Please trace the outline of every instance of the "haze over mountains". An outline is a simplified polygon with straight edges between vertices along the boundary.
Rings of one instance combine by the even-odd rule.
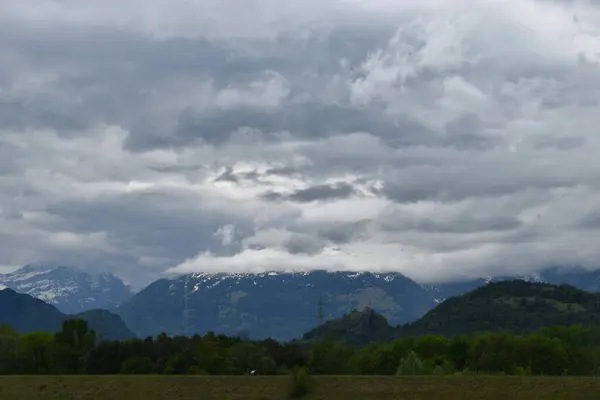
[[[211,331],[254,338],[272,337],[285,340],[299,337],[320,323],[368,307],[385,317],[393,326],[417,320],[445,299],[466,293],[490,283],[517,278],[527,281],[560,284],[566,283],[589,292],[598,292],[600,272],[575,268],[563,269],[548,269],[532,275],[520,277],[492,277],[448,283],[421,285],[399,273],[337,272],[316,271],[300,273],[275,272],[254,274],[234,273],[203,273],[184,275],[158,280],[133,295],[119,279],[109,275],[92,276],[74,268],[27,266],[3,277],[2,284],[50,303],[66,314],[75,314],[86,310],[102,308],[119,314],[131,330],[140,337],[156,335],[164,331],[169,334],[190,334]]]

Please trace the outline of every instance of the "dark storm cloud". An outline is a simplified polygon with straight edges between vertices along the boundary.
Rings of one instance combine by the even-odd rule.
[[[319,185],[304,189],[298,190],[288,196],[290,200],[301,202],[310,202],[320,200],[347,198],[357,192],[354,189],[351,185],[344,183],[331,185]]]
[[[256,171],[234,173],[232,167],[228,166],[223,173],[222,173],[214,180],[217,181],[239,183],[241,179],[253,180],[255,181],[262,175]]]
[[[322,250],[326,243],[317,239],[319,238],[296,235],[292,235],[285,243],[284,241],[284,246],[290,254],[315,254]]]
[[[305,189],[300,189],[288,194],[287,193],[269,192],[263,195],[262,197],[270,201],[290,200],[296,202],[305,203],[317,201],[324,201],[348,198],[356,193],[355,189],[352,185],[345,183],[340,183],[338,184],[325,184],[313,186]]]
[[[395,269],[421,280],[467,274],[483,274],[499,268],[536,268],[548,263],[565,262],[597,267],[595,208],[599,199],[597,113],[594,107],[600,95],[600,36],[592,28],[600,23],[599,6],[580,2],[505,1],[477,3],[425,0],[418,3],[311,1],[299,3],[256,0],[252,19],[237,11],[248,7],[243,0],[212,1],[128,0],[41,2],[7,0],[0,15],[0,187],[0,268],[33,262],[60,263],[110,269],[131,280],[143,281],[169,268],[184,271],[208,269],[241,270],[283,268]]]
[[[345,223],[337,223],[323,224],[316,230],[319,236],[336,244],[341,244],[348,243],[364,235],[366,229],[368,225],[368,221],[357,221],[359,222]]]

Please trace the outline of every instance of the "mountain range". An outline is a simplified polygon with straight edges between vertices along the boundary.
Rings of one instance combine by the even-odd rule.
[[[558,284],[566,283],[589,292],[600,292],[600,271],[588,271],[582,268],[550,268],[535,274],[512,277],[485,277],[446,283],[421,285],[399,273],[339,272],[316,271],[291,273],[280,272],[250,273],[198,273],[157,280],[134,295],[120,279],[108,274],[91,274],[75,268],[26,266],[10,274],[0,275],[0,288],[7,287],[40,299],[55,306],[64,314],[75,314],[91,309],[107,309],[119,314],[128,326],[140,337],[153,336],[163,332],[173,335],[214,332],[258,339],[268,337],[283,340],[296,338],[324,322],[367,307],[382,315],[393,325],[413,322],[448,298],[461,295],[492,283],[515,279],[531,282]]]
[[[369,308],[353,311],[347,315],[327,322],[305,333],[299,342],[307,342],[323,340],[340,340],[352,345],[363,346],[371,343],[391,340],[400,337],[417,337],[429,334],[446,336],[450,337],[462,334],[475,334],[485,332],[503,332],[519,334],[533,333],[549,327],[581,325],[600,325],[600,294],[586,292],[569,285],[555,285],[517,280],[505,280],[491,283],[465,294],[447,299],[428,312],[421,318],[409,324],[393,326],[381,315]]]
[[[415,282],[398,273],[362,273],[312,271],[300,273],[271,272],[258,274],[201,273],[160,280],[155,282],[119,306],[117,310],[132,330],[141,337],[156,335],[163,331],[169,334],[214,332],[258,338],[272,337],[276,339],[285,340],[296,338],[323,321],[341,316],[356,308],[360,309],[368,305],[377,310],[393,323],[397,324],[413,321],[435,306],[436,302],[428,292]]]
[[[112,309],[132,295],[130,288],[123,283],[120,279],[111,274],[101,273],[95,274],[64,266],[55,267],[27,265],[13,272],[6,274],[0,274],[0,289],[9,288],[21,293],[28,294],[56,307],[63,313],[72,314],[92,309]]]
[[[135,337],[119,316],[106,310],[89,310],[81,313],[70,315],[61,313],[56,307],[29,295],[18,293],[11,289],[7,288],[0,290],[0,325],[8,325],[20,333],[25,333],[41,331],[50,332],[60,331],[63,321],[73,318],[86,320],[90,328],[96,331],[97,337],[103,340],[123,340]]]
[[[600,324],[600,293],[590,293],[566,284],[556,285],[515,279],[491,282],[470,292],[447,299],[412,321],[393,324],[383,315],[356,299],[350,302],[359,306],[348,312],[323,322],[312,327],[293,337],[291,333],[310,325],[311,314],[303,320],[297,317],[303,310],[301,305],[283,302],[276,306],[272,302],[268,312],[258,313],[246,304],[239,307],[239,314],[245,311],[247,320],[254,316],[256,325],[250,325],[262,337],[271,337],[305,343],[327,339],[341,340],[349,344],[361,346],[375,342],[387,341],[397,337],[436,334],[448,336],[494,331],[517,333],[535,332],[545,327]],[[6,324],[23,333],[38,331],[57,332],[64,321],[70,318],[83,318],[102,340],[121,340],[136,337],[120,316],[105,310],[92,310],[72,315],[63,314],[55,307],[29,295],[18,293],[8,288],[0,291],[0,325]],[[382,282],[412,285],[397,276],[366,274],[330,273],[315,271],[301,275],[309,282],[318,282],[322,279],[327,290],[339,283],[347,285],[345,293],[362,293],[365,284],[384,292],[387,288]],[[319,298],[335,298],[335,293],[322,291],[312,283],[298,285],[298,277],[280,274],[270,275],[274,286],[281,285],[280,279],[287,279],[290,297],[319,293]],[[190,333],[200,329],[197,324],[221,324],[221,332],[233,335],[225,330],[238,327],[239,320],[229,321],[209,320],[212,314],[208,312],[199,318],[188,317]],[[388,305],[387,312],[399,320],[407,319],[406,311],[388,306],[407,300],[387,293],[376,306]],[[158,319],[156,324],[149,324],[147,330],[162,324],[177,323],[177,315],[172,322],[159,315],[173,305],[158,306],[167,299],[158,298],[154,306],[159,308],[147,314]],[[240,294],[249,277],[240,276],[240,282],[220,283],[216,285],[213,275],[212,287],[240,285],[235,292],[242,298],[258,295],[254,293]],[[282,329],[281,325],[273,324],[272,314],[292,327]],[[213,299],[215,294],[210,291],[202,300]],[[183,283],[189,290],[191,280],[188,276]],[[171,287],[174,299],[178,298],[177,288]],[[210,310],[216,306],[200,301]],[[194,302],[188,294],[188,306]],[[337,303],[338,311],[346,305]],[[258,308],[270,306],[266,304],[257,304]],[[226,288],[223,293],[230,293],[232,288]],[[216,304],[217,311],[224,305]],[[164,328],[156,331],[169,333]],[[194,286],[195,293],[202,289]],[[294,293],[293,286],[301,293]],[[144,317],[140,322],[147,323]],[[291,337],[282,338],[284,334]]]

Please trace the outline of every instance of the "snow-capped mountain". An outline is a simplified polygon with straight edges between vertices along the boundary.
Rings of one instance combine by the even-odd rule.
[[[74,268],[62,267],[33,266],[29,265],[7,274],[0,274],[0,288],[10,288],[20,293],[28,294],[55,306],[63,313],[72,314],[92,309],[110,309],[114,308],[123,301],[131,296],[131,291],[122,281],[113,275],[104,273],[98,274],[88,273]]]
[[[264,338],[271,337],[285,340],[299,337],[325,320],[341,317],[354,309],[360,310],[368,306],[385,316],[392,324],[405,323],[417,319],[436,304],[432,296],[415,282],[399,273],[338,272],[312,271],[291,273],[282,272],[248,273],[198,273],[156,281],[119,306],[116,311],[140,338],[165,332],[169,334],[216,332],[235,335],[242,333],[252,338]]]

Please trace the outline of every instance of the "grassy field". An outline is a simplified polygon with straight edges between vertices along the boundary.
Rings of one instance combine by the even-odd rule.
[[[218,400],[274,400],[287,398],[288,377],[214,377],[192,376],[0,376],[0,399],[17,399],[21,400],[40,399],[165,400],[177,399]],[[431,400],[503,400],[586,399],[600,399],[600,378],[519,377],[390,377],[342,376],[336,377],[313,377],[314,388],[305,400],[349,400],[358,399],[399,400],[408,399]]]

